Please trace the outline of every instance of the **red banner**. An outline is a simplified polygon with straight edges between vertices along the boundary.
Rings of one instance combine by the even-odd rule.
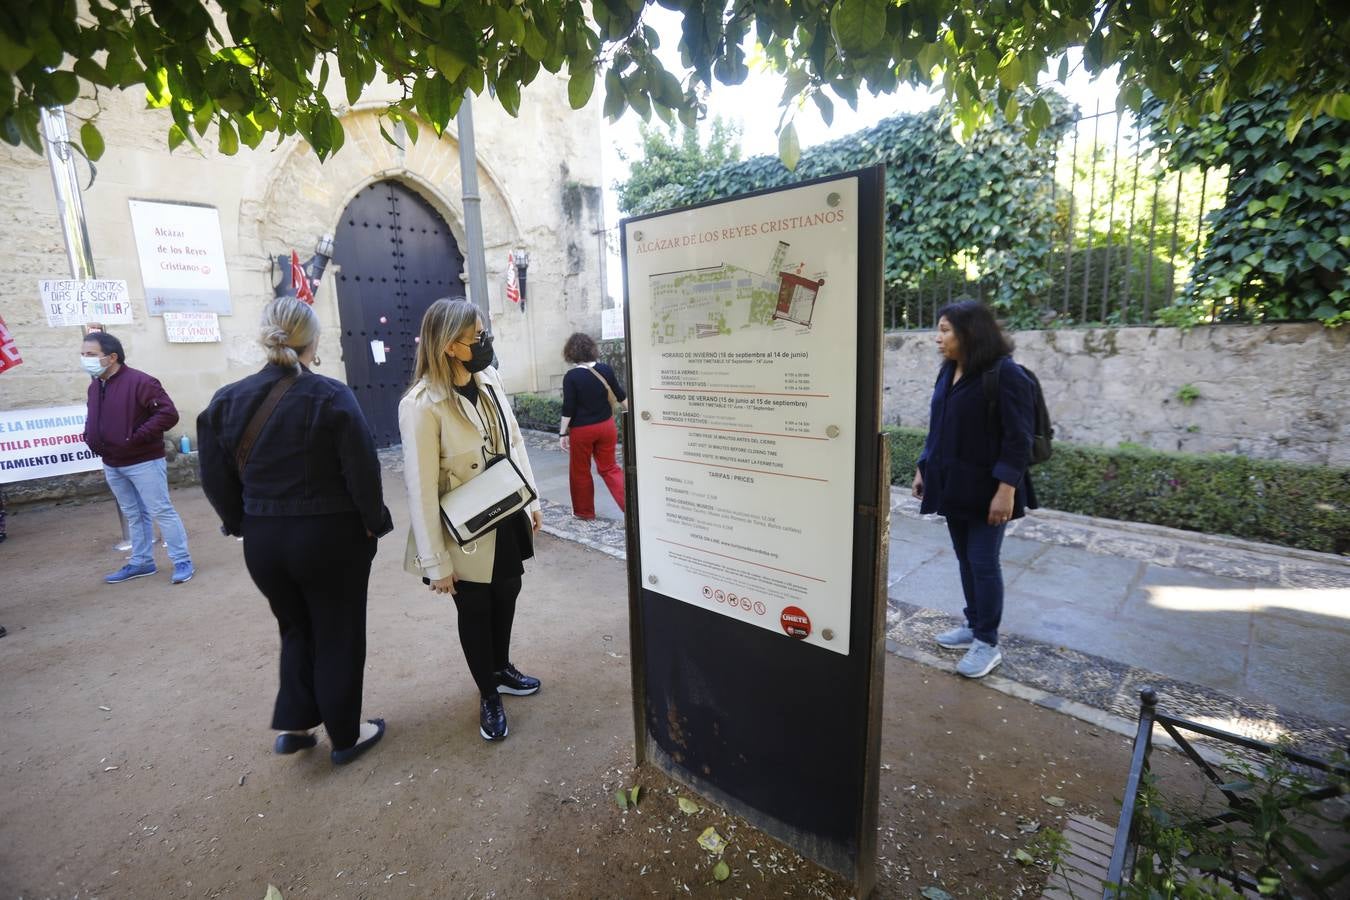
[[[518,276],[518,272],[513,253],[509,253],[506,277],[505,293],[508,300],[514,303],[519,303],[521,299]]]
[[[11,333],[5,323],[3,317],[0,317],[0,373],[19,365],[23,362],[21,355]]]
[[[298,255],[294,249],[291,255],[291,278],[296,297],[312,306],[315,301],[309,279],[298,259]]]

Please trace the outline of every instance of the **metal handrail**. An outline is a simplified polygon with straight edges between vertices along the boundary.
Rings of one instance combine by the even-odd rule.
[[[1239,811],[1251,802],[1229,790],[1224,779],[1181,732],[1185,731],[1270,756],[1278,754],[1298,765],[1350,779],[1350,768],[1291,750],[1157,711],[1157,693],[1150,686],[1140,690],[1140,714],[1111,859],[1107,871],[1103,900],[1116,900],[1120,897],[1119,888],[1133,872],[1137,847],[1135,812],[1139,791],[1149,765],[1154,725],[1160,725],[1184,753],[1225,796],[1232,811],[1198,820],[1190,825],[1198,830],[1242,818]],[[1321,788],[1303,793],[1298,799],[1315,801],[1337,796],[1336,788]],[[1239,872],[1226,873],[1233,884],[1253,888],[1257,886]]]

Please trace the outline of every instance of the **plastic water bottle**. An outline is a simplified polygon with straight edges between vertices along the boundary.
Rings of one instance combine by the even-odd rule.
[[[183,454],[187,454],[191,452],[191,445],[190,440],[187,434],[183,434],[180,439],[180,450]]]

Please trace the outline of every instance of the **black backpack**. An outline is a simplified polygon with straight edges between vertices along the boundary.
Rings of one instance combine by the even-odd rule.
[[[1033,403],[1035,420],[1030,458],[1030,465],[1042,463],[1049,459],[1053,453],[1052,443],[1054,432],[1044,395],[1039,381],[1033,372],[1015,362],[1030,381],[1033,387]],[[1001,365],[997,364],[983,375],[983,387],[989,410],[988,414],[992,429],[998,420],[999,374]]]

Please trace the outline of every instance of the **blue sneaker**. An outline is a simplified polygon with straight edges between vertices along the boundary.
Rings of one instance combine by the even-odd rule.
[[[1002,662],[1002,653],[996,646],[974,639],[969,650],[958,663],[956,669],[959,674],[967,678],[976,679],[984,677]]]
[[[143,566],[125,565],[115,572],[105,576],[105,583],[115,584],[138,578],[156,574],[158,570],[153,562]]]
[[[173,573],[171,579],[171,584],[180,584],[189,581],[195,574],[195,569],[190,561],[184,562],[176,562],[173,566]]]

